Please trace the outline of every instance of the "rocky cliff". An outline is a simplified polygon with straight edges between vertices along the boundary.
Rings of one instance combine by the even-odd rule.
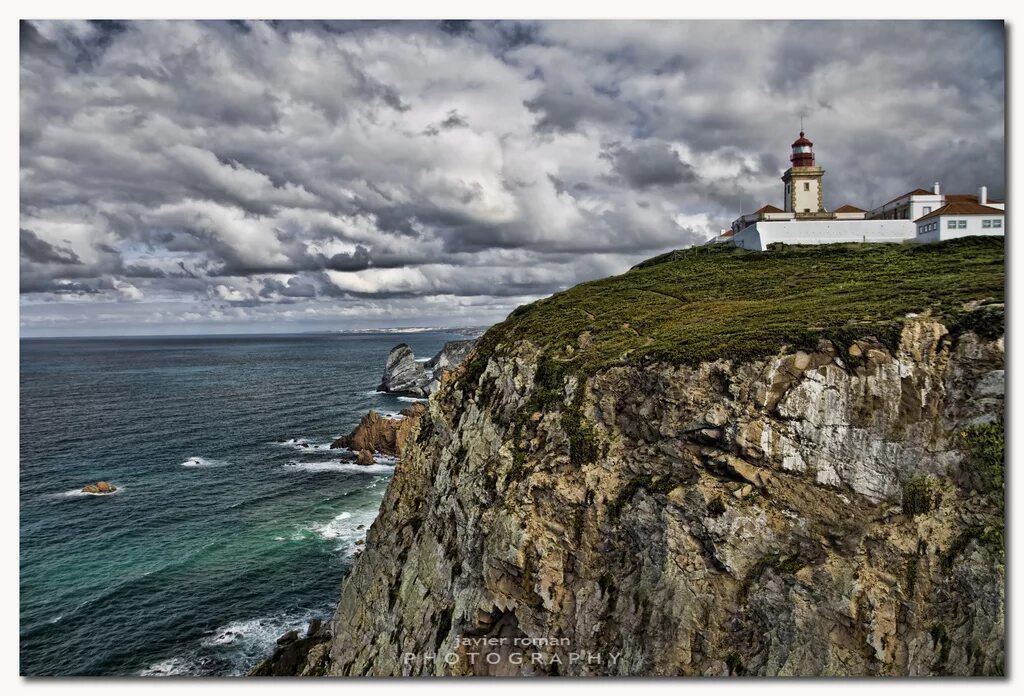
[[[394,457],[400,456],[406,442],[417,426],[420,418],[427,409],[423,403],[416,403],[402,411],[398,418],[388,418],[371,409],[351,432],[338,438],[331,443],[330,449],[349,449],[353,452],[368,452],[372,455],[377,452]]]
[[[437,389],[445,373],[459,366],[472,350],[475,340],[448,341],[435,356],[423,363],[417,360],[411,348],[405,343],[397,345],[389,353],[378,390],[385,392],[403,394],[420,397],[428,396]]]
[[[968,239],[930,249],[868,246],[779,250],[762,255],[729,250],[681,252],[523,308],[486,334],[465,366],[435,394],[400,462],[332,622],[329,672],[338,675],[1000,675],[1004,662],[1002,245]]]

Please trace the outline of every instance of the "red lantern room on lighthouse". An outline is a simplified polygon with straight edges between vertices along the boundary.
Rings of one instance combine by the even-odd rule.
[[[800,136],[792,145],[792,154],[790,160],[793,167],[815,167],[815,161],[812,141],[806,138],[804,132],[800,130]]]

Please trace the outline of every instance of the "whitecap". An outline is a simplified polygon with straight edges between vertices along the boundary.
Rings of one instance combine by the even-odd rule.
[[[272,652],[276,639],[293,628],[303,634],[312,618],[326,619],[330,611],[300,610],[282,614],[241,620],[226,624],[210,631],[183,655],[178,655],[155,663],[139,672],[140,676],[183,676],[210,675],[210,665],[221,665],[225,661],[231,665],[229,673],[217,676],[233,676],[245,674]]]
[[[325,441],[315,441],[305,438],[292,438],[283,442],[277,441],[269,443],[276,446],[289,448],[304,453],[329,451],[330,445],[336,438]]]
[[[351,462],[332,461],[328,462],[303,462],[293,461],[282,466],[286,471],[295,472],[299,471],[316,473],[329,472],[345,472],[366,474],[377,473],[393,473],[393,465],[380,463],[368,465],[361,465]],[[381,461],[385,458],[381,456]]]
[[[270,646],[284,633],[294,629],[303,634],[311,619],[322,615],[318,611],[300,614],[286,614],[254,618],[235,622],[219,627],[201,641],[202,645],[209,647],[222,646],[233,646],[247,648],[256,648],[263,645]]]
[[[138,672],[140,676],[172,677],[175,676],[186,676],[199,674],[198,666],[192,661],[185,658],[177,657],[172,658],[156,663]]]
[[[314,523],[308,528],[324,540],[337,542],[336,550],[345,552],[349,556],[353,555],[361,545],[356,543],[359,539],[364,539],[370,526],[376,517],[378,512],[377,507],[354,511],[346,511],[342,512],[329,521],[322,523]]]
[[[426,402],[430,399],[426,398],[405,396],[400,396],[396,398],[400,401],[415,403],[421,403]]]
[[[86,492],[80,489],[74,489],[57,495],[61,497],[72,497],[72,498],[93,496],[96,497],[106,497],[120,494],[126,489],[126,485],[110,484],[116,487],[113,492],[105,493],[96,493]]]
[[[190,457],[180,464],[180,466],[192,468],[199,468],[225,466],[229,464],[229,462],[213,459],[208,459],[201,457]]]

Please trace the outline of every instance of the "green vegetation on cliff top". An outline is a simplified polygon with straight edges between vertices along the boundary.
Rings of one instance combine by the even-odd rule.
[[[676,251],[647,261],[621,275],[586,283],[517,309],[485,334],[465,377],[472,383],[479,375],[489,354],[511,347],[517,340],[526,339],[544,349],[548,358],[562,363],[565,371],[589,373],[614,364],[637,364],[658,360],[682,365],[721,358],[750,359],[777,353],[781,347],[814,348],[823,336],[845,347],[858,338],[872,336],[891,346],[896,342],[906,314],[927,312],[944,317],[953,331],[966,330],[995,335],[1003,331],[1002,307],[968,314],[963,309],[965,302],[1002,303],[1004,294],[1004,239],[976,237],[929,245],[906,244],[790,246],[759,253],[722,245]]]

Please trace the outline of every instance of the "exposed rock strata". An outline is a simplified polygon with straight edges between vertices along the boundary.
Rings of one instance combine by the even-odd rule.
[[[403,394],[420,397],[425,397],[436,391],[445,373],[460,365],[472,349],[475,340],[461,340],[446,343],[438,353],[425,363],[418,362],[411,348],[405,343],[395,346],[389,353],[383,375],[378,390],[386,392]]]
[[[357,453],[364,458],[358,462],[364,464],[372,463],[372,454],[376,452],[396,457],[400,456],[408,439],[418,423],[419,419],[426,411],[426,405],[417,403],[401,411],[401,418],[388,418],[372,410],[367,413],[352,432],[337,439],[329,445],[331,449],[347,448]],[[370,459],[366,461],[363,452],[368,452]]]
[[[540,375],[554,359],[522,341],[493,356],[470,379],[445,382],[406,448],[333,618],[329,673],[340,675],[515,674],[624,675],[859,675],[1000,674],[1004,658],[1004,584],[1001,495],[976,491],[959,433],[971,425],[1002,420],[1004,340],[983,340],[973,333],[950,334],[946,325],[925,317],[908,319],[895,351],[869,339],[842,348],[823,340],[814,352],[785,352],[759,361],[611,367],[587,378],[564,374],[552,399],[538,399]],[[473,660],[457,638],[500,637],[502,660],[496,666]],[[512,664],[509,645],[514,638],[549,641],[537,663]],[[573,654],[601,655],[601,662],[572,660]]]

